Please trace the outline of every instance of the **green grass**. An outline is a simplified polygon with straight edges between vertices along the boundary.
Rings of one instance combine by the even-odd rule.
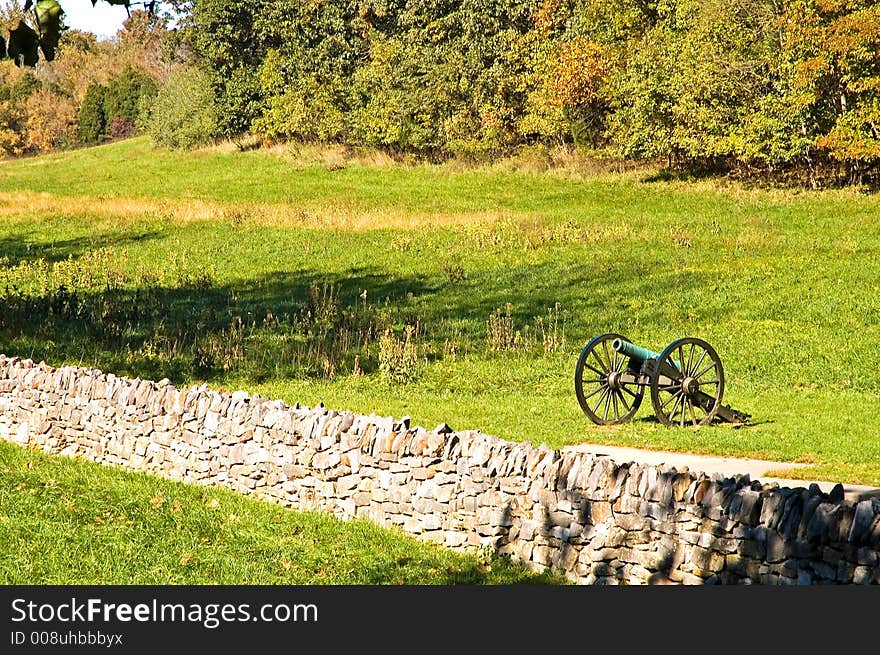
[[[385,530],[364,520],[342,522],[323,512],[297,512],[221,489],[192,486],[88,462],[41,454],[5,442],[0,447],[0,584],[558,584],[564,581],[553,575],[536,575],[504,558],[457,553],[439,546],[420,542],[397,529]]]
[[[154,149],[142,138],[102,147],[0,164],[0,255],[9,258],[0,282],[19,285],[0,319],[0,351],[57,364],[82,363],[123,374],[246,389],[288,401],[411,417],[428,428],[440,423],[553,446],[592,442],[804,462],[813,465],[787,474],[880,485],[880,366],[880,304],[878,198],[851,189],[824,192],[750,189],[721,181],[669,182],[639,174],[532,173],[499,166],[468,169],[447,165],[332,166],[259,152],[176,154]],[[737,429],[721,425],[691,431],[658,426],[646,401],[635,422],[611,428],[596,428],[583,416],[573,395],[572,376],[579,351],[591,336],[613,330],[657,351],[680,336],[700,336],[716,346],[728,379],[724,401],[753,415],[752,425]],[[400,340],[406,325],[415,325],[418,365],[401,365],[402,384],[380,372],[380,336],[389,326]],[[513,329],[537,336],[525,352],[493,351],[486,339],[489,316],[508,305]],[[564,320],[565,342],[543,347],[541,331],[555,317]],[[73,303],[58,293],[61,283],[76,293]]]

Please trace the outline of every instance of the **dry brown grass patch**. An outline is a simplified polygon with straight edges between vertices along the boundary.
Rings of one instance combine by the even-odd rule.
[[[495,223],[501,217],[497,211],[452,213],[448,212],[429,213],[413,212],[397,208],[364,208],[342,203],[310,202],[294,204],[274,203],[222,203],[187,199],[158,200],[118,197],[61,197],[46,193],[14,192],[0,194],[0,217],[30,217],[52,215],[73,215],[87,217],[96,222],[111,221],[115,223],[148,219],[180,223],[203,221],[225,221],[240,225],[259,225],[364,231],[383,229],[410,229],[441,226],[449,227]]]

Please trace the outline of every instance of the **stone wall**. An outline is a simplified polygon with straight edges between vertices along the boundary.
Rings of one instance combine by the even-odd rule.
[[[295,508],[324,509],[341,518],[363,517],[452,548],[490,548],[526,563],[533,570],[558,569],[575,582],[588,584],[651,583],[760,583],[765,584],[880,583],[880,500],[845,501],[841,487],[826,495],[816,487],[790,489],[756,483],[743,476],[725,479],[694,472],[630,463],[618,464],[607,458],[509,442],[474,431],[453,431],[443,424],[432,431],[394,419],[282,404],[242,392],[222,393],[203,386],[180,390],[169,383],[119,377],[96,370],[71,367],[55,368],[0,356],[0,437],[26,446],[148,472],[192,483],[221,486]]]

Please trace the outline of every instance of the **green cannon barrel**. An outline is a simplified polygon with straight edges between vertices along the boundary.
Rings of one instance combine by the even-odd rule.
[[[662,354],[635,345],[622,339],[618,338],[612,342],[612,349],[617,352],[631,358],[642,361],[652,360],[659,360]],[[680,362],[672,360],[673,365],[681,372],[682,366]]]
[[[643,361],[660,358],[660,353],[655,352],[635,345],[622,339],[618,338],[612,342],[612,349],[617,352],[631,358],[637,359]]]

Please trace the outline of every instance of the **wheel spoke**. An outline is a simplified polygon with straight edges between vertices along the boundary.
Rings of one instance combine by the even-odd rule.
[[[595,359],[599,364],[603,372],[609,372],[610,370],[609,366],[604,362],[600,356],[597,351],[599,349],[593,349],[592,354]]]
[[[617,392],[613,390],[611,395],[613,402],[613,408],[615,419],[619,418],[620,414],[617,396]]]
[[[676,401],[673,405],[672,409],[669,415],[670,422],[674,422],[676,412],[682,398],[683,397],[680,395],[675,396]]]
[[[693,363],[693,359],[696,345],[692,343],[689,356],[688,363],[686,367],[685,375],[689,374],[693,370],[691,367]]]
[[[604,398],[609,389],[607,385],[602,388],[602,392],[596,405],[592,410],[595,415],[598,411],[598,409],[601,405]]]
[[[604,340],[602,344],[606,359],[609,363],[609,370],[611,371],[615,370],[613,364],[613,360],[611,355],[609,352],[608,344],[608,340]]]
[[[696,363],[691,370],[692,371],[698,370],[708,353],[708,351],[704,350],[703,351],[700,357]]]
[[[694,403],[690,400],[689,404],[693,425],[696,427],[698,424],[695,411],[694,408]]]
[[[626,409],[627,413],[632,411],[632,410],[631,406],[627,403],[625,398],[623,394],[618,389],[618,393],[620,400],[620,401]]]
[[[596,368],[587,362],[585,362],[585,366],[595,373],[599,375],[604,377],[606,374],[605,372]]]
[[[671,395],[669,399],[668,399],[661,405],[661,409],[665,409],[668,404],[674,399],[679,397],[679,394],[674,394],[672,395]]]
[[[608,414],[611,398],[613,396],[613,392],[609,387],[609,391],[605,399],[605,403],[603,415],[603,420],[608,420]]]
[[[716,364],[713,362],[709,365],[699,373],[693,376],[695,379],[699,380],[700,377],[710,370],[716,367]]]
[[[596,389],[586,396],[584,398],[585,401],[589,399],[597,393],[598,393],[604,389],[607,389],[607,385],[603,384],[603,385]]]
[[[624,385],[621,385],[621,390],[627,393],[634,398],[636,398],[637,394]]]

